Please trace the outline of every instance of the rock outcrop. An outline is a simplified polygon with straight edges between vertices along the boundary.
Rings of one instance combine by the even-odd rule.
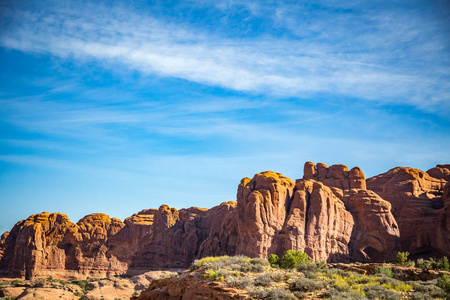
[[[351,238],[348,244],[351,259],[359,261],[382,261],[392,259],[400,248],[400,234],[397,223],[391,212],[391,204],[380,197],[375,193],[366,189],[366,183],[365,176],[359,167],[354,167],[349,171],[348,167],[342,164],[334,165],[329,167],[322,163],[318,163],[316,167],[313,162],[306,162],[304,168],[304,179],[315,179],[330,187],[336,197],[342,200],[345,205],[345,209],[352,214],[354,222]]]
[[[194,207],[178,210],[163,204],[159,209],[145,209],[122,221],[103,214],[92,214],[83,218],[77,223],[72,223],[66,215],[59,213],[41,213],[19,222],[10,231],[3,234],[0,240],[0,270],[4,275],[25,277],[65,275],[81,278],[89,277],[103,277],[118,274],[137,275],[154,269],[187,268],[195,259],[207,256],[232,255],[239,254],[265,258],[273,253],[281,255],[288,249],[305,251],[312,259],[333,262],[362,261],[383,261],[391,259],[399,251],[409,251],[417,255],[450,255],[450,187],[446,180],[449,173],[448,165],[440,165],[426,172],[409,168],[396,168],[367,180],[360,168],[355,167],[350,170],[344,165],[329,166],[307,162],[304,167],[304,177],[295,182],[279,173],[269,171],[256,174],[253,178],[243,178],[238,186],[237,201],[225,202],[210,209]]]
[[[450,240],[449,235],[450,229],[447,222],[449,209],[447,202],[449,197],[445,195],[445,187],[447,183],[445,179],[449,172],[448,165],[439,165],[426,172],[411,168],[397,167],[392,169],[387,172],[368,179],[367,184],[368,188],[374,191],[382,198],[388,201],[392,204],[392,212],[398,223],[401,236],[401,250],[408,251],[415,257],[437,257],[445,255],[450,255]]]

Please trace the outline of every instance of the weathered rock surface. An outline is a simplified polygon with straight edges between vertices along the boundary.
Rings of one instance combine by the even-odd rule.
[[[158,281],[153,281],[149,288],[145,290],[138,296],[131,299],[145,300],[150,299],[155,300],[178,299],[190,299],[194,300],[207,299],[225,300],[248,299],[252,299],[248,296],[248,292],[234,288],[227,287],[224,282],[216,281],[207,281],[203,279],[203,274],[199,274],[198,272],[194,272],[190,273],[184,273],[178,278],[174,277],[165,279]]]
[[[346,202],[348,209],[355,219],[355,225],[353,229],[351,241],[349,245],[352,259],[356,261],[388,261],[392,260],[400,249],[400,232],[396,221],[391,212],[391,207],[390,203],[384,200],[372,191],[366,190],[361,190],[356,194],[348,198]]]
[[[274,253],[278,252],[278,245],[279,241],[276,240],[284,225],[289,210],[291,199],[295,185],[292,179],[285,177],[278,173],[269,171],[256,174],[251,181],[244,177],[238,188],[238,194],[237,198],[238,206],[238,230],[240,234],[237,246],[237,253],[253,257],[267,257],[270,253]]]
[[[445,191],[446,180],[444,179],[449,170],[447,165],[440,165],[426,172],[411,168],[397,167],[387,172],[367,179],[367,187],[375,192],[384,199],[388,201],[392,204],[392,212],[398,223],[401,236],[401,249],[404,251],[409,251],[413,256],[422,257],[450,255],[450,228],[447,221],[449,215],[448,196]],[[431,175],[439,176],[439,178],[432,177]]]
[[[328,167],[322,163],[318,163],[316,167],[312,162],[306,162],[304,168],[304,179],[308,179],[313,178],[320,181],[325,185],[329,186],[334,195],[343,201],[345,205],[345,210],[349,212],[353,218],[354,225],[351,229],[351,240],[347,243],[350,259],[356,261],[383,261],[393,259],[398,250],[400,250],[400,234],[397,223],[391,212],[391,204],[383,199],[372,191],[366,190],[366,183],[365,176],[359,167],[354,167],[349,171],[347,166],[341,164]]]
[[[225,202],[210,209],[193,207],[179,210],[163,205],[158,209],[146,209],[122,221],[103,214],[92,214],[83,218],[77,223],[72,223],[66,215],[59,213],[41,213],[19,222],[0,238],[0,272],[10,276],[39,277],[53,276],[96,277],[106,277],[117,274],[137,275],[155,269],[186,268],[197,258],[214,255],[235,255],[240,254],[256,257],[266,257],[273,253],[280,255],[287,249],[304,250],[312,259],[333,262],[389,260],[398,250],[409,251],[415,254],[450,254],[450,187],[445,178],[450,172],[447,165],[440,165],[426,172],[409,168],[396,168],[367,180],[359,167],[350,169],[343,165],[329,166],[307,162],[304,167],[304,177],[295,182],[279,173],[269,171],[256,174],[252,179],[244,177],[238,187],[237,201]]]
[[[0,297],[9,297],[8,299],[16,299],[33,300],[31,299],[38,300],[71,300],[80,298],[73,293],[69,291],[60,289],[48,288],[36,288],[14,287],[3,288],[0,292]]]
[[[348,247],[354,222],[353,218],[350,213],[346,210],[342,201],[334,195],[332,191],[321,183],[313,180],[297,180],[294,194],[286,221],[283,227],[283,231],[281,235],[282,246],[280,246],[278,253],[281,255],[286,249],[291,249],[303,251],[316,261],[345,261],[349,260],[349,251]]]

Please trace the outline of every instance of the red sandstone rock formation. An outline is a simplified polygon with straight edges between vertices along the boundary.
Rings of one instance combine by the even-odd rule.
[[[448,219],[449,213],[447,201],[448,197],[444,195],[444,187],[447,183],[445,179],[450,172],[447,165],[439,165],[435,168],[430,169],[427,173],[417,169],[400,167],[392,169],[385,173],[372,177],[367,180],[367,187],[392,204],[392,211],[399,225],[401,237],[401,247],[403,251],[409,251],[414,256],[420,256],[424,257],[435,256],[450,255],[450,240],[449,235],[450,229],[446,220]],[[437,176],[437,178],[430,176],[432,175]]]
[[[289,212],[284,225],[281,237],[283,243],[280,247],[280,256],[286,249],[291,249],[304,251],[313,259],[317,261],[349,261],[349,256],[348,242],[349,243],[354,222],[353,218],[350,213],[346,210],[342,201],[336,197],[330,189],[319,182],[312,180],[298,180],[296,186]]]
[[[293,190],[295,185],[292,179],[285,177],[278,173],[269,171],[256,174],[251,181],[245,177],[239,186],[237,199],[238,205],[238,230],[240,235],[237,246],[237,253],[253,257],[261,256],[266,258],[269,254],[278,252],[277,243],[274,239],[279,234],[283,227],[288,213]]]
[[[320,181],[325,185],[329,186],[331,190],[345,205],[346,210],[350,212],[353,217],[354,222],[351,239],[349,245],[350,256],[352,260],[363,261],[383,261],[392,259],[400,248],[399,239],[400,234],[397,223],[391,212],[391,207],[390,203],[382,199],[376,193],[366,190],[366,183],[365,176],[359,167],[354,167],[349,171],[347,166],[341,164],[328,167],[322,163],[318,163],[316,167],[312,162],[306,162],[304,168],[304,179],[309,179],[313,178]]]
[[[431,249],[439,254],[450,253],[450,186],[444,180],[449,172],[448,165],[438,165],[427,173],[409,168],[397,168],[367,180],[367,185],[374,191],[366,190],[366,181],[363,172],[357,167],[350,170],[344,165],[327,166],[322,164],[305,163],[305,177],[296,182],[278,173],[268,171],[257,174],[252,179],[244,178],[238,186],[237,201],[225,202],[208,210],[194,207],[180,210],[163,205],[158,209],[144,210],[122,221],[103,214],[92,214],[83,218],[76,224],[72,223],[66,215],[58,213],[43,213],[31,216],[26,220],[18,222],[9,233],[3,234],[0,240],[0,270],[16,276],[48,276],[60,272],[80,277],[140,273],[153,269],[188,267],[194,259],[212,255],[229,255],[242,254],[252,256],[265,257],[273,253],[280,255],[287,249],[304,250],[312,259],[333,262],[343,262],[351,260],[387,260],[399,250],[399,235],[404,250],[415,252]]]

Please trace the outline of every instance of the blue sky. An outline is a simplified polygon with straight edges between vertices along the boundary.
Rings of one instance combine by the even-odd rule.
[[[304,161],[360,166],[368,177],[384,172],[396,166],[409,166],[427,170],[436,164],[450,162],[450,5],[445,1],[289,1],[192,0],[188,1],[31,1],[3,0],[0,6],[0,232],[8,230],[19,220],[43,211],[67,213],[74,223],[88,213],[103,212],[122,219],[145,208],[158,208],[162,203],[179,208],[194,206],[210,207],[234,199],[239,180],[265,170],[277,171],[294,179],[302,177]]]

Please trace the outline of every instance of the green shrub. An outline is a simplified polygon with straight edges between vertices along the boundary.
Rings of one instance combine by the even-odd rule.
[[[327,264],[325,261],[320,261],[316,263],[317,269],[324,270],[326,268]]]
[[[444,257],[439,260],[438,263],[438,269],[446,271],[450,271],[450,266],[448,258],[444,256]]]
[[[19,280],[14,280],[11,282],[11,286],[18,286],[22,284],[23,283]]]
[[[394,259],[394,263],[401,266],[405,266],[411,263],[411,261],[408,261],[408,256],[411,254],[408,252],[398,252],[396,258]]]
[[[287,250],[281,259],[280,266],[285,269],[291,269],[296,267],[300,264],[307,262],[313,262],[309,258],[307,254],[301,251]]]
[[[215,280],[218,278],[218,275],[212,268],[207,270],[209,271],[205,274],[204,275],[204,279]]]
[[[388,267],[386,264],[382,264],[381,266],[376,267],[375,272],[376,275],[383,275],[389,278],[393,278],[393,273],[392,268]]]
[[[267,299],[270,300],[294,300],[298,299],[289,291],[281,288],[275,288],[270,290],[269,290],[267,294]]]
[[[310,292],[322,289],[326,287],[327,286],[326,282],[324,282],[320,280],[314,280],[307,278],[300,278],[298,279],[293,281],[289,284],[289,288],[293,291]]]
[[[274,268],[278,268],[280,265],[280,258],[275,254],[271,254],[270,256],[269,254],[268,260],[270,264],[270,266]]]
[[[74,280],[76,281],[72,281],[72,283],[78,285],[82,290],[84,295],[87,291],[88,291],[92,289],[93,288],[89,285],[87,280]]]
[[[445,292],[449,295],[447,298],[450,298],[450,275],[444,274],[442,276],[437,279],[437,286],[441,288]]]
[[[402,299],[402,295],[400,293],[391,291],[388,289],[382,286],[376,285],[367,285],[362,288],[365,294],[365,296],[370,300],[400,300]]]

